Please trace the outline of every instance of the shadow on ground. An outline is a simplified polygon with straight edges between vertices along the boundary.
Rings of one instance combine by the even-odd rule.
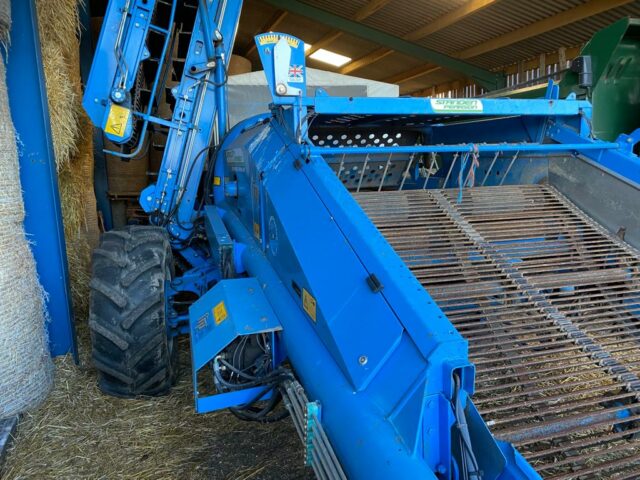
[[[313,473],[303,466],[302,447],[290,419],[266,425],[240,421],[227,411],[198,416],[194,413],[187,346],[182,342],[180,381],[169,395],[158,398],[126,400],[104,396],[96,387],[96,375],[90,363],[86,330],[80,327],[81,364],[77,367],[69,356],[56,359],[56,380],[54,389],[41,408],[22,416],[17,435],[0,474],[1,479],[105,479],[124,478],[147,479],[211,479],[216,480],[239,479],[312,479]]]

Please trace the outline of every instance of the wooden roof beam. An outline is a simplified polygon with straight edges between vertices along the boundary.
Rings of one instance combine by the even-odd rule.
[[[558,63],[562,65],[568,59],[572,59],[579,55],[583,46],[573,46],[571,47],[561,47],[555,52],[545,54],[546,60],[548,64],[553,64]],[[525,61],[503,66],[498,69],[502,71],[506,74],[512,74],[517,73],[519,68],[526,70],[532,69],[538,67],[540,60],[538,55]],[[413,96],[432,96],[436,94],[448,91],[452,82],[449,81],[441,84],[433,84],[415,91],[408,93]],[[469,80],[467,84],[474,83]]]
[[[509,33],[496,37],[476,46],[452,54],[453,58],[466,59],[478,56],[553,30],[560,28],[570,23],[576,22],[632,2],[633,0],[591,0],[586,3],[523,27]],[[388,82],[392,79],[399,79],[393,83],[401,83],[434,72],[433,65],[425,64],[395,75],[384,80]]]
[[[386,57],[394,52],[394,51],[385,47],[381,47],[364,56],[350,62],[344,66],[339,69],[339,73],[344,74],[348,74],[365,66],[376,62]]]
[[[256,48],[255,40],[253,42],[253,37],[262,33],[272,31],[278,27],[287,16],[289,12],[281,10],[277,10],[272,16],[252,37],[251,43],[248,48],[244,51],[243,56],[248,57]]]
[[[431,64],[424,64],[402,72],[396,75],[385,78],[384,81],[388,83],[403,83],[418,77],[437,71],[441,69],[439,66]]]
[[[401,38],[411,41],[416,41],[446,28],[483,9],[495,3],[500,0],[469,0],[468,2],[448,13],[441,16],[420,28],[405,35]],[[346,74],[359,69],[376,62],[394,52],[392,49],[380,48],[347,64],[339,70],[340,73]]]
[[[372,15],[379,10],[388,4],[392,0],[371,0],[357,11],[352,18],[355,21],[361,21]],[[311,48],[306,51],[306,56],[310,55],[316,51],[329,45],[343,35],[343,32],[336,30],[331,30],[325,34],[322,38],[312,44]]]
[[[419,40],[435,33],[463,20],[469,16],[474,14],[498,2],[500,0],[470,0],[452,11],[441,16],[418,29],[406,35],[405,39],[413,41]]]
[[[604,12],[624,5],[630,3],[635,0],[591,0],[591,1],[518,29],[514,31],[500,36],[478,45],[459,52],[454,56],[458,58],[465,59],[475,57],[510,45],[565,26]]]
[[[318,23],[322,23],[353,36],[362,38],[402,53],[461,73],[472,78],[486,88],[491,89],[501,88],[504,84],[504,79],[502,75],[487,70],[467,62],[446,55],[413,42],[408,41],[384,31],[371,27],[361,22],[357,22],[297,0],[262,0],[262,1],[282,10],[286,10],[293,14],[312,19]]]

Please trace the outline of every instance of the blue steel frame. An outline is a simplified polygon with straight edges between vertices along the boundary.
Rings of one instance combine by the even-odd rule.
[[[188,290],[201,298],[192,307],[191,330],[220,297],[208,300],[210,286],[226,277],[222,251],[232,255],[234,269],[256,279],[282,326],[282,347],[310,396],[322,404],[322,422],[348,475],[364,478],[388,478],[399,473],[408,478],[457,478],[454,425],[466,424],[485,478],[540,478],[511,445],[494,440],[469,398],[474,391],[474,368],[467,356],[468,345],[360,208],[326,162],[325,156],[399,153],[500,152],[567,153],[585,155],[637,175],[638,158],[617,142],[602,142],[590,138],[590,103],[579,100],[553,98],[553,88],[544,100],[473,99],[464,104],[411,98],[389,99],[331,98],[321,93],[314,97],[305,97],[303,43],[284,34],[263,34],[256,38],[273,99],[273,114],[243,121],[226,135],[225,60],[230,52],[240,10],[220,12],[221,2],[201,0],[182,83],[176,92],[178,102],[171,122],[139,114],[146,120],[171,127],[158,183],[143,192],[141,203],[157,223],[164,225],[174,238],[174,247],[194,267],[167,288],[169,296]],[[313,145],[307,134],[311,120],[346,117],[374,125],[420,121],[453,115],[469,120],[517,117],[540,120],[531,141],[504,143],[451,143],[406,147],[323,147]],[[118,71],[98,55],[84,102],[96,123],[102,126],[109,103],[88,101],[112,79],[107,92],[111,96]],[[197,197],[206,154],[215,145],[214,207],[199,211]],[[208,246],[185,246],[197,217],[206,216]],[[194,343],[194,357],[201,367],[225,345]],[[168,315],[174,331],[185,331],[186,316]],[[104,30],[121,21],[117,11],[106,18]],[[132,64],[140,61],[140,44],[132,43]],[[242,405],[251,395],[241,391],[232,400]],[[114,45],[101,37],[99,49],[103,53]],[[448,125],[432,124],[446,134]],[[542,143],[555,137],[560,143]],[[126,0],[112,0],[111,6]]]
[[[519,115],[530,117],[547,117],[550,122],[545,134],[557,143],[473,143],[446,145],[428,145],[383,147],[329,147],[315,146],[307,137],[306,142],[306,155],[342,155],[436,153],[475,152],[479,153],[510,152],[525,152],[549,154],[565,153],[573,155],[582,155],[615,172],[635,182],[640,184],[640,160],[633,152],[633,148],[640,140],[640,130],[628,135],[622,135],[614,142],[604,142],[591,137],[590,122],[592,111],[590,102],[571,99],[562,100],[552,99],[526,100],[498,99],[475,100],[482,103],[481,116],[492,117]],[[478,111],[436,111],[433,107],[433,100],[418,98],[389,99],[365,98],[333,98],[320,96],[303,100],[300,108],[311,108],[317,116],[366,115],[381,117],[388,116],[411,116],[412,121],[430,116],[440,116],[444,114],[454,114],[462,118],[468,117],[472,120],[479,117]],[[580,120],[578,130],[566,120],[576,119]]]
[[[20,141],[19,151],[20,173],[26,215],[24,225],[35,259],[40,282],[47,293],[46,306],[50,320],[48,327],[50,352],[55,356],[72,352],[77,361],[76,341],[71,300],[64,233],[58,189],[56,166],[51,135],[49,115],[37,24],[36,8],[33,0],[12,0],[11,5],[12,23],[11,42],[8,54],[7,73],[7,82],[12,119]]]
[[[511,446],[494,441],[466,395],[473,392],[473,366],[468,362],[466,343],[355,202],[322,158],[312,158],[296,167],[296,160],[304,158],[301,146],[292,142],[286,126],[274,121],[235,128],[221,150],[243,155],[216,163],[216,175],[223,183],[215,189],[216,202],[232,237],[246,246],[241,256],[248,274],[257,278],[283,325],[282,339],[288,355],[311,398],[318,400],[323,408],[323,424],[348,475],[358,478],[435,478],[436,472],[444,478],[456,478],[457,474],[452,468],[451,427],[456,421],[451,408],[454,375],[461,376],[467,419],[487,478],[539,478]],[[250,195],[227,196],[224,183],[231,169],[236,173],[239,191],[256,191]],[[365,280],[374,273],[384,288],[374,293]],[[305,291],[315,299],[313,314],[304,306]],[[257,215],[254,201],[257,195],[260,200]],[[309,228],[300,228],[302,218]]]
[[[189,333],[191,342],[192,374],[195,408],[197,413],[204,413],[245,404],[258,395],[265,399],[270,398],[270,394],[265,394],[264,387],[259,386],[240,390],[234,390],[213,394],[203,394],[199,391],[198,372],[208,365],[221,352],[238,337],[263,333],[270,333],[273,345],[275,333],[282,330],[278,318],[269,304],[260,285],[255,278],[247,278],[226,279],[219,282],[190,307]],[[222,314],[217,313],[217,308],[222,308]]]
[[[196,19],[180,85],[172,91],[176,101],[173,117],[168,120],[151,115],[153,98],[161,84],[161,75],[171,33],[168,29],[150,24],[156,0],[110,0],[85,93],[83,104],[94,124],[104,129],[113,105],[131,109],[129,93],[141,63],[149,59],[145,44],[150,31],[164,35],[166,40],[151,91],[151,100],[145,112],[128,112],[129,123],[135,115],[143,120],[138,148],[131,154],[108,153],[133,158],[142,147],[149,122],[169,128],[163,161],[156,184],[145,189],[140,196],[140,204],[156,224],[165,226],[177,245],[186,243],[192,235],[197,208],[196,200],[202,172],[212,145],[216,146],[227,131],[226,79],[228,63],[232,50],[243,1],[200,0]],[[121,144],[131,139],[131,128],[121,136],[110,135],[111,140]],[[122,45],[120,62],[114,50],[114,45]],[[172,0],[171,24],[177,0]]]

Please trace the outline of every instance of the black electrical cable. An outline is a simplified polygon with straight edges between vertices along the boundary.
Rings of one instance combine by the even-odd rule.
[[[217,158],[219,154],[220,150],[220,145],[222,145],[222,140],[219,145],[215,147],[215,149],[210,156],[206,174],[204,180],[204,191],[200,203],[198,210],[201,211],[205,204],[209,204],[212,192],[212,184],[215,174],[215,170],[217,162]]]
[[[229,409],[236,417],[245,421],[253,421],[263,423],[269,423],[281,420],[289,414],[288,410],[284,409],[274,414],[274,412],[282,401],[281,384],[294,378],[292,374],[287,368],[279,367],[270,371],[272,360],[265,336],[257,336],[255,345],[263,352],[250,359],[250,364],[245,365],[246,356],[245,354],[249,344],[249,337],[245,337],[238,341],[228,353],[231,357],[230,362],[220,356],[214,358],[213,365],[214,379],[217,387],[223,391],[230,391],[255,387],[262,387],[256,395],[243,405]],[[271,397],[267,400],[261,400],[271,392]]]
[[[210,145],[202,149],[197,153],[192,162],[187,173],[186,178],[184,185],[187,186],[189,182],[195,166],[199,157],[205,152],[218,147]],[[163,222],[162,226],[167,226],[174,218],[177,211],[181,204],[183,196],[184,195],[178,192],[179,197],[171,211],[166,215],[164,215]],[[186,229],[184,225],[177,219],[175,219],[176,222],[181,228]]]
[[[461,378],[456,374],[454,374],[454,397],[452,403],[453,409],[458,431],[461,459],[461,463],[460,467],[462,471],[461,477],[465,480],[482,480],[483,475],[480,469],[472,446],[470,434],[467,423],[461,396]]]

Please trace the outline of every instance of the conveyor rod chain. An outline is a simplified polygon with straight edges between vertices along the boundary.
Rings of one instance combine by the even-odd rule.
[[[481,252],[495,264],[535,306],[577,345],[593,359],[597,361],[607,372],[621,381],[629,391],[640,397],[640,377],[617,359],[589,336],[552,304],[541,290],[535,286],[523,275],[512,261],[489,242],[475,229],[473,225],[460,214],[454,204],[449,201],[442,191],[432,189],[431,194],[439,206],[445,213],[478,248]],[[571,424],[567,422],[556,426],[557,428],[571,430]],[[534,436],[540,432],[536,429],[532,429],[529,435]],[[501,436],[501,440],[514,441],[513,439]],[[601,419],[594,416],[594,421]],[[592,226],[594,222],[589,222]]]

